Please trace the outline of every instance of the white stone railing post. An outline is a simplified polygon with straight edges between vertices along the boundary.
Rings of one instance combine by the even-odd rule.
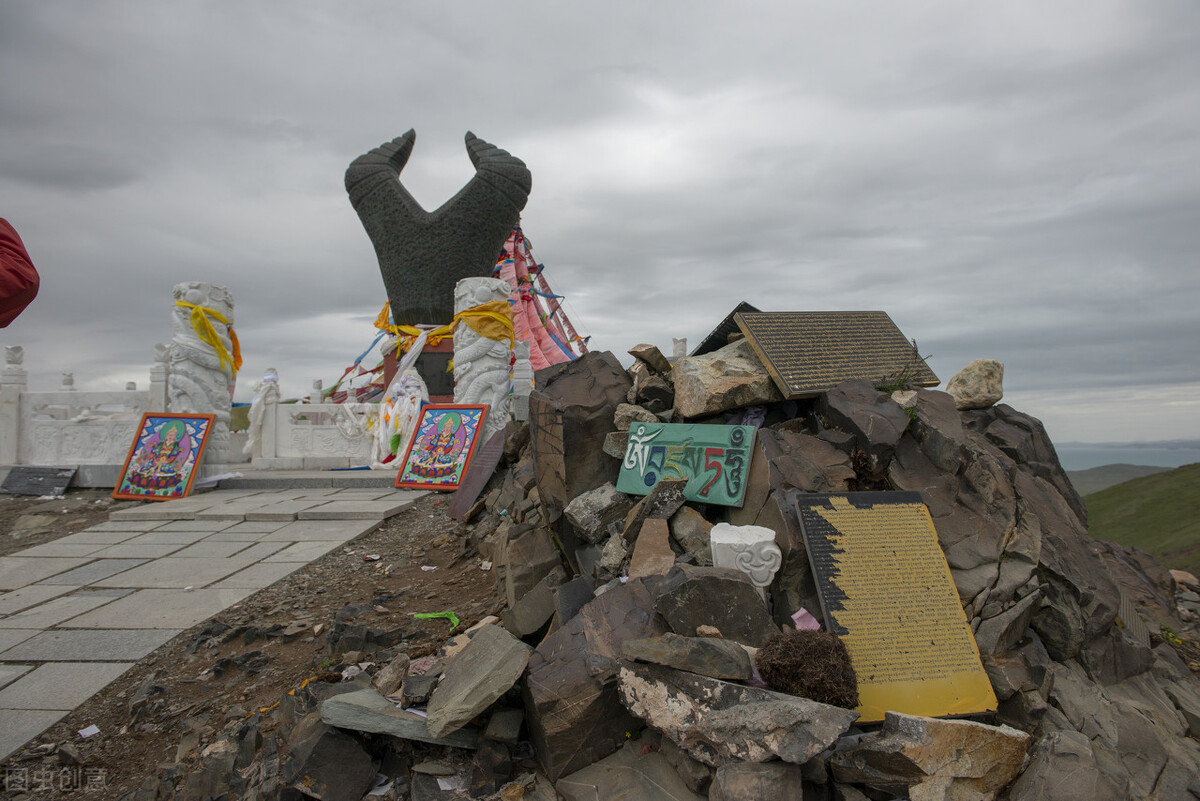
[[[169,350],[165,344],[155,344],[155,361],[150,370],[149,403],[148,412],[167,412],[168,378],[169,370],[167,361]]]
[[[18,463],[18,458],[20,435],[20,395],[25,391],[27,384],[27,373],[21,366],[23,359],[23,348],[19,346],[6,347],[5,367],[0,376],[0,464],[14,465]]]
[[[514,419],[521,422],[529,420],[529,399],[533,388],[534,374],[530,358],[530,342],[517,342],[515,346],[515,361],[512,377],[512,393],[511,408]]]
[[[273,459],[277,458],[278,452],[278,430],[279,408],[278,397],[271,401],[266,403],[263,408],[262,428],[260,434],[260,453],[257,454],[258,458]]]

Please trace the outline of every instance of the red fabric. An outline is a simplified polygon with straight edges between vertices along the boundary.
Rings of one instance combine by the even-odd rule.
[[[17,232],[5,219],[0,218],[0,327],[6,327],[31,303],[38,293],[40,281],[39,276]]]

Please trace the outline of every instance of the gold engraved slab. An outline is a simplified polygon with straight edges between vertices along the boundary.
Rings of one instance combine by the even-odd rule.
[[[820,394],[847,380],[860,379],[879,381],[906,374],[914,386],[937,386],[939,379],[916,352],[915,348],[884,311],[843,311],[839,312],[741,312],[734,315],[735,321],[785,397],[789,399],[807,398]]]
[[[791,499],[799,516],[827,628],[843,639],[858,679],[860,722],[881,721],[886,710],[924,716],[964,715],[996,710],[997,702],[961,604],[931,518],[918,492],[870,492],[830,495],[793,492]]]

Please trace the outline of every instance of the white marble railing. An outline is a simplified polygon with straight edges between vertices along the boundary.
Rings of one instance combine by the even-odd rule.
[[[24,465],[50,465],[63,466],[78,465],[123,464],[143,413],[149,410],[150,392],[133,390],[121,392],[77,392],[69,391],[22,393],[19,399],[19,431],[16,463]]]
[[[373,425],[378,415],[378,404],[358,403],[332,404],[299,404],[269,403],[263,408],[262,427],[251,455],[252,463],[257,467],[280,469],[316,469],[370,465],[374,433]]]
[[[0,464],[44,466],[101,465],[123,464],[142,414],[148,411],[163,411],[166,407],[165,365],[159,362],[151,370],[150,390],[138,390],[131,382],[125,391],[76,391],[71,373],[64,374],[61,390],[46,392],[27,392],[27,372],[22,368],[23,350],[17,346],[6,348],[6,366],[0,374]]]

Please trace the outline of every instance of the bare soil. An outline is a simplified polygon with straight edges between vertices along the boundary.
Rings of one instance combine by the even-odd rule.
[[[414,659],[437,652],[451,633],[447,620],[414,620],[415,613],[454,611],[462,622],[454,634],[502,608],[494,571],[482,570],[480,558],[466,547],[467,529],[445,515],[448,496],[427,496],[371,533],[336,550],[170,641],[4,762],[5,771],[16,769],[46,780],[45,788],[31,794],[0,790],[0,799],[118,799],[175,762],[188,768],[226,725],[275,704],[312,678],[335,682],[351,663],[363,662],[369,674],[402,651]],[[115,501],[103,490],[70,490],[62,500],[0,495],[0,556],[102,523],[114,509],[133,502]],[[394,646],[353,654],[336,648],[329,638],[337,623],[388,631],[402,627],[403,640]],[[1200,676],[1200,643],[1187,639],[1171,643],[1189,665]],[[100,733],[84,739],[77,731],[96,725]],[[263,716],[264,735],[271,730],[270,716]]]
[[[445,619],[417,620],[414,613],[454,611],[461,622],[455,634],[501,608],[493,571],[482,570],[480,558],[466,549],[464,528],[444,514],[448,496],[427,496],[371,533],[340,548],[179,636],[146,658],[9,759],[4,767],[24,769],[28,776],[59,776],[45,789],[25,798],[119,798],[172,762],[191,763],[223,725],[270,706],[314,676],[333,681],[351,662],[367,664],[370,673],[401,651],[414,659],[436,652],[450,635],[451,624]],[[69,491],[64,501],[30,500],[24,514],[43,506],[57,510],[57,537],[100,523],[114,507],[88,491]],[[401,626],[404,639],[394,646],[356,654],[337,651],[329,636],[338,622],[389,632]],[[21,502],[0,502],[0,526],[19,518]],[[10,538],[24,547],[53,539],[55,532],[46,532]],[[85,739],[77,732],[94,724],[101,732]],[[152,685],[163,688],[142,699],[137,690]],[[93,787],[61,786],[91,780]],[[18,794],[0,792],[0,798],[18,798]]]
[[[111,489],[71,489],[61,498],[44,497],[0,493],[0,556],[4,556],[69,535],[106,521],[110,513],[119,509],[140,505],[141,501],[118,501],[111,498]]]

